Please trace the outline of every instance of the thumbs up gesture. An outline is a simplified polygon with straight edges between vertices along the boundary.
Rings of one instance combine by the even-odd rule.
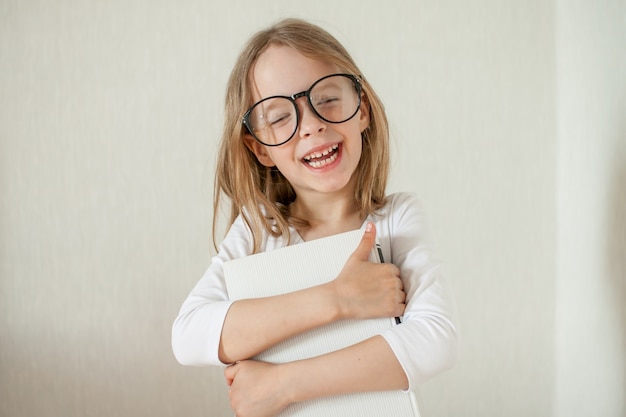
[[[332,282],[341,317],[361,319],[383,317],[394,317],[403,315],[405,307],[405,295],[399,269],[394,264],[377,264],[369,261],[369,256],[374,246],[376,238],[376,231],[373,223],[368,223],[361,242],[349,258],[337,278]]]

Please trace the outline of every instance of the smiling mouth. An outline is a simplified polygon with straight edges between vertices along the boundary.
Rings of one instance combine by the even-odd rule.
[[[305,156],[303,159],[303,162],[314,168],[320,168],[330,164],[335,161],[338,157],[338,153],[339,145],[335,144],[330,146],[326,149],[322,151],[317,151]]]

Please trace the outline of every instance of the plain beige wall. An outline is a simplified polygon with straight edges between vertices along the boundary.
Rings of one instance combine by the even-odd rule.
[[[220,133],[224,85],[237,53],[251,33],[283,16],[305,17],[327,28],[346,45],[387,106],[392,127],[394,160],[390,191],[417,191],[429,213],[440,256],[444,259],[461,310],[462,348],[459,366],[422,386],[421,405],[424,416],[587,416],[593,404],[608,417],[625,415],[624,327],[625,176],[624,1],[540,1],[396,1],[393,8],[381,1],[258,2],[249,0],[212,1],[86,1],[2,0],[0,12],[0,417],[143,416],[230,416],[220,369],[185,368],[176,363],[170,350],[170,328],[178,308],[209,262],[212,179],[216,144]]]
[[[584,416],[626,416],[626,12],[626,1],[602,1],[602,6],[583,0],[568,1],[558,0],[557,37],[558,157],[557,183],[558,235],[556,294],[556,380],[555,417]]]

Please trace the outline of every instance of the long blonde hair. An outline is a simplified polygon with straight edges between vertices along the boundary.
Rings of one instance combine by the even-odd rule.
[[[282,236],[289,238],[289,225],[306,226],[306,221],[289,216],[289,205],[296,197],[294,190],[284,176],[275,168],[262,165],[244,143],[243,137],[246,132],[242,122],[243,113],[253,104],[250,82],[250,72],[258,57],[271,45],[282,45],[292,47],[306,57],[336,65],[343,72],[360,75],[360,71],[347,51],[335,38],[322,28],[299,19],[285,19],[266,29],[256,33],[242,51],[230,75],[226,92],[224,128],[218,155],[214,193],[213,241],[216,246],[215,233],[220,206],[224,194],[230,201],[230,226],[240,214],[252,233],[254,254],[260,250],[261,238],[265,232],[276,237]],[[388,124],[383,104],[364,78],[362,84],[365,105],[370,105],[370,124],[362,134],[363,145],[361,158],[354,174],[356,178],[355,201],[362,216],[370,215],[385,204],[385,191],[389,167],[389,141]]]

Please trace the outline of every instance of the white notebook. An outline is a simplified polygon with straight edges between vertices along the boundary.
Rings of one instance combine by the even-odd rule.
[[[328,282],[338,275],[348,258],[357,247],[363,234],[363,229],[349,232],[286,247],[241,258],[224,263],[224,271],[229,298],[234,300],[277,295],[295,291]],[[273,363],[282,363],[317,356],[349,346],[375,335],[395,324],[393,317],[367,320],[342,320],[291,338],[258,355],[255,359]],[[406,417],[418,417],[419,413],[414,393],[401,391],[348,394],[313,400],[291,405],[281,413],[279,417],[326,417],[333,416],[352,417],[383,416]],[[378,262],[377,258],[373,251],[370,260]]]

